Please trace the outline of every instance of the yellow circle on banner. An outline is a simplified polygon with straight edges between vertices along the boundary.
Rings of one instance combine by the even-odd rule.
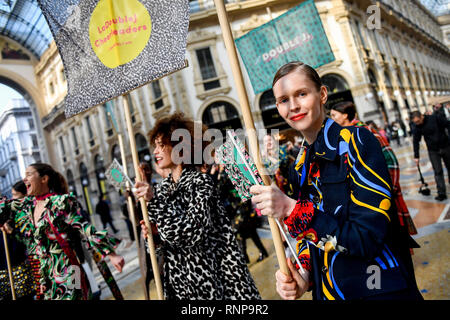
[[[91,45],[98,58],[107,67],[112,69],[129,62],[136,58],[145,48],[149,40],[152,27],[151,18],[147,9],[137,0],[101,0],[92,13],[89,25],[89,36]]]

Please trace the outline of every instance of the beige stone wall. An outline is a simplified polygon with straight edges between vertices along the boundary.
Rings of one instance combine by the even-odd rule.
[[[370,30],[367,26],[367,8],[375,3],[368,0],[317,0],[316,5],[337,61],[317,69],[320,75],[335,74],[343,78],[349,85],[361,120],[376,119],[380,124],[384,120],[376,100],[383,102],[390,121],[394,120],[399,112],[405,121],[411,108],[419,107],[424,111],[428,106],[427,97],[450,89],[450,59],[449,50],[439,39],[436,32],[440,29],[438,22],[426,12],[416,1],[410,1],[411,7],[399,6],[397,0],[376,2],[382,24],[380,30]],[[205,109],[213,102],[224,101],[234,106],[241,117],[238,98],[215,10],[210,1],[203,0],[198,3],[204,10],[191,14],[186,56],[189,66],[183,70],[159,80],[162,93],[163,108],[155,109],[155,102],[161,98],[154,97],[151,85],[146,85],[130,94],[134,107],[134,134],[139,133],[145,136],[157,119],[174,111],[182,111],[196,120],[200,120]],[[62,103],[67,91],[67,84],[62,76],[62,62],[53,43],[45,53],[35,68],[36,76],[43,102],[41,109],[46,135],[55,157],[53,164],[65,174],[70,168],[78,185],[77,190],[81,193],[79,182],[79,166],[82,161],[88,168],[91,180],[90,193],[98,192],[93,163],[96,154],[103,156],[106,168],[110,163],[113,146],[117,143],[117,136],[112,130],[101,106],[69,119],[64,119]],[[250,0],[246,1],[235,1],[226,5],[234,36],[238,37],[280,15],[302,1],[296,0]],[[212,90],[204,89],[195,49],[210,48],[220,87]],[[246,86],[257,129],[264,127],[259,106],[261,94],[255,95],[243,65]],[[128,142],[120,97],[115,102],[115,109],[120,129]],[[85,117],[89,115],[95,138],[92,146],[89,142]],[[73,155],[75,148],[71,134],[71,127],[75,128],[80,147],[77,155]],[[65,162],[59,146],[60,136],[65,144],[66,153]],[[376,77],[378,84],[371,83],[367,71],[372,70]],[[407,10],[404,14],[408,21],[397,13],[401,10]],[[131,156],[127,150],[127,158],[131,164]],[[111,191],[111,197],[116,197],[116,191]],[[391,79],[389,86],[386,75]],[[398,106],[396,110],[394,100]]]

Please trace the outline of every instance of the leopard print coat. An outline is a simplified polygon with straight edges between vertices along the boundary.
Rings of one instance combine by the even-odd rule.
[[[164,256],[163,280],[164,292],[166,299],[260,299],[259,293],[248,269],[242,251],[238,245],[231,227],[231,222],[225,213],[224,207],[220,202],[217,190],[210,176],[189,168],[184,168],[178,183],[174,183],[170,176],[162,181],[156,189],[155,196],[148,204],[149,220],[156,224],[163,245],[157,250]]]

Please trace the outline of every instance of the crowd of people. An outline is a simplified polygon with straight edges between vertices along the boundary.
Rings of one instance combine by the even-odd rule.
[[[300,62],[291,62],[280,68],[274,77],[273,88],[277,109],[281,116],[298,135],[297,139],[268,135],[263,139],[262,161],[273,183],[269,186],[251,186],[252,201],[241,201],[222,163],[207,164],[193,161],[197,142],[192,140],[182,152],[189,152],[181,163],[171,158],[176,142],[170,139],[176,129],[188,130],[194,138],[194,122],[180,113],[159,119],[149,133],[156,171],[163,180],[154,184],[152,167],[147,163],[140,164],[141,180],[134,185],[134,191],[126,190],[121,194],[121,207],[131,241],[137,241],[142,252],[145,282],[147,293],[153,276],[146,240],[149,232],[154,236],[165,299],[261,299],[260,293],[249,270],[250,258],[247,251],[247,240],[251,238],[259,252],[258,263],[268,257],[268,253],[258,233],[268,216],[278,219],[297,243],[297,256],[306,274],[300,275],[298,265],[287,259],[290,274],[277,271],[275,278],[277,291],[283,299],[297,299],[310,289],[317,300],[349,299],[423,299],[416,284],[411,255],[418,246],[411,236],[417,232],[402,195],[399,162],[391,145],[401,146],[408,135],[413,137],[414,158],[418,165],[420,161],[419,142],[424,138],[435,174],[439,202],[446,199],[446,187],[441,161],[450,170],[449,105],[437,105],[431,115],[412,111],[408,129],[400,119],[381,128],[374,121],[361,122],[353,102],[342,102],[325,109],[328,93],[315,69]],[[89,221],[76,198],[69,194],[66,179],[48,164],[34,163],[27,168],[23,180],[13,186],[13,198],[0,200],[0,226],[7,242],[0,241],[0,299],[12,299],[7,270],[12,267],[19,299],[92,299],[92,291],[82,264],[84,257],[82,246],[103,261],[107,258],[120,273],[126,261],[115,253],[120,240],[105,230],[97,230]],[[109,226],[117,234],[106,195],[102,194],[95,208],[105,229]],[[367,287],[367,267],[377,265],[386,281],[375,291]],[[151,230],[144,224],[140,202],[141,197],[146,200]],[[6,245],[11,249],[10,266],[3,261]],[[79,285],[72,285],[79,268]],[[135,217],[130,216],[129,198]],[[201,140],[202,151],[209,145]]]

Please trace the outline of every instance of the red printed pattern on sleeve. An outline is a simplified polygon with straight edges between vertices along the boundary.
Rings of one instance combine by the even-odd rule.
[[[314,209],[312,201],[303,200],[299,200],[296,205],[294,209],[288,217],[284,219],[284,222],[288,228],[289,232],[293,238],[297,238],[301,233],[306,234],[305,231],[307,230],[310,223],[314,215]]]

